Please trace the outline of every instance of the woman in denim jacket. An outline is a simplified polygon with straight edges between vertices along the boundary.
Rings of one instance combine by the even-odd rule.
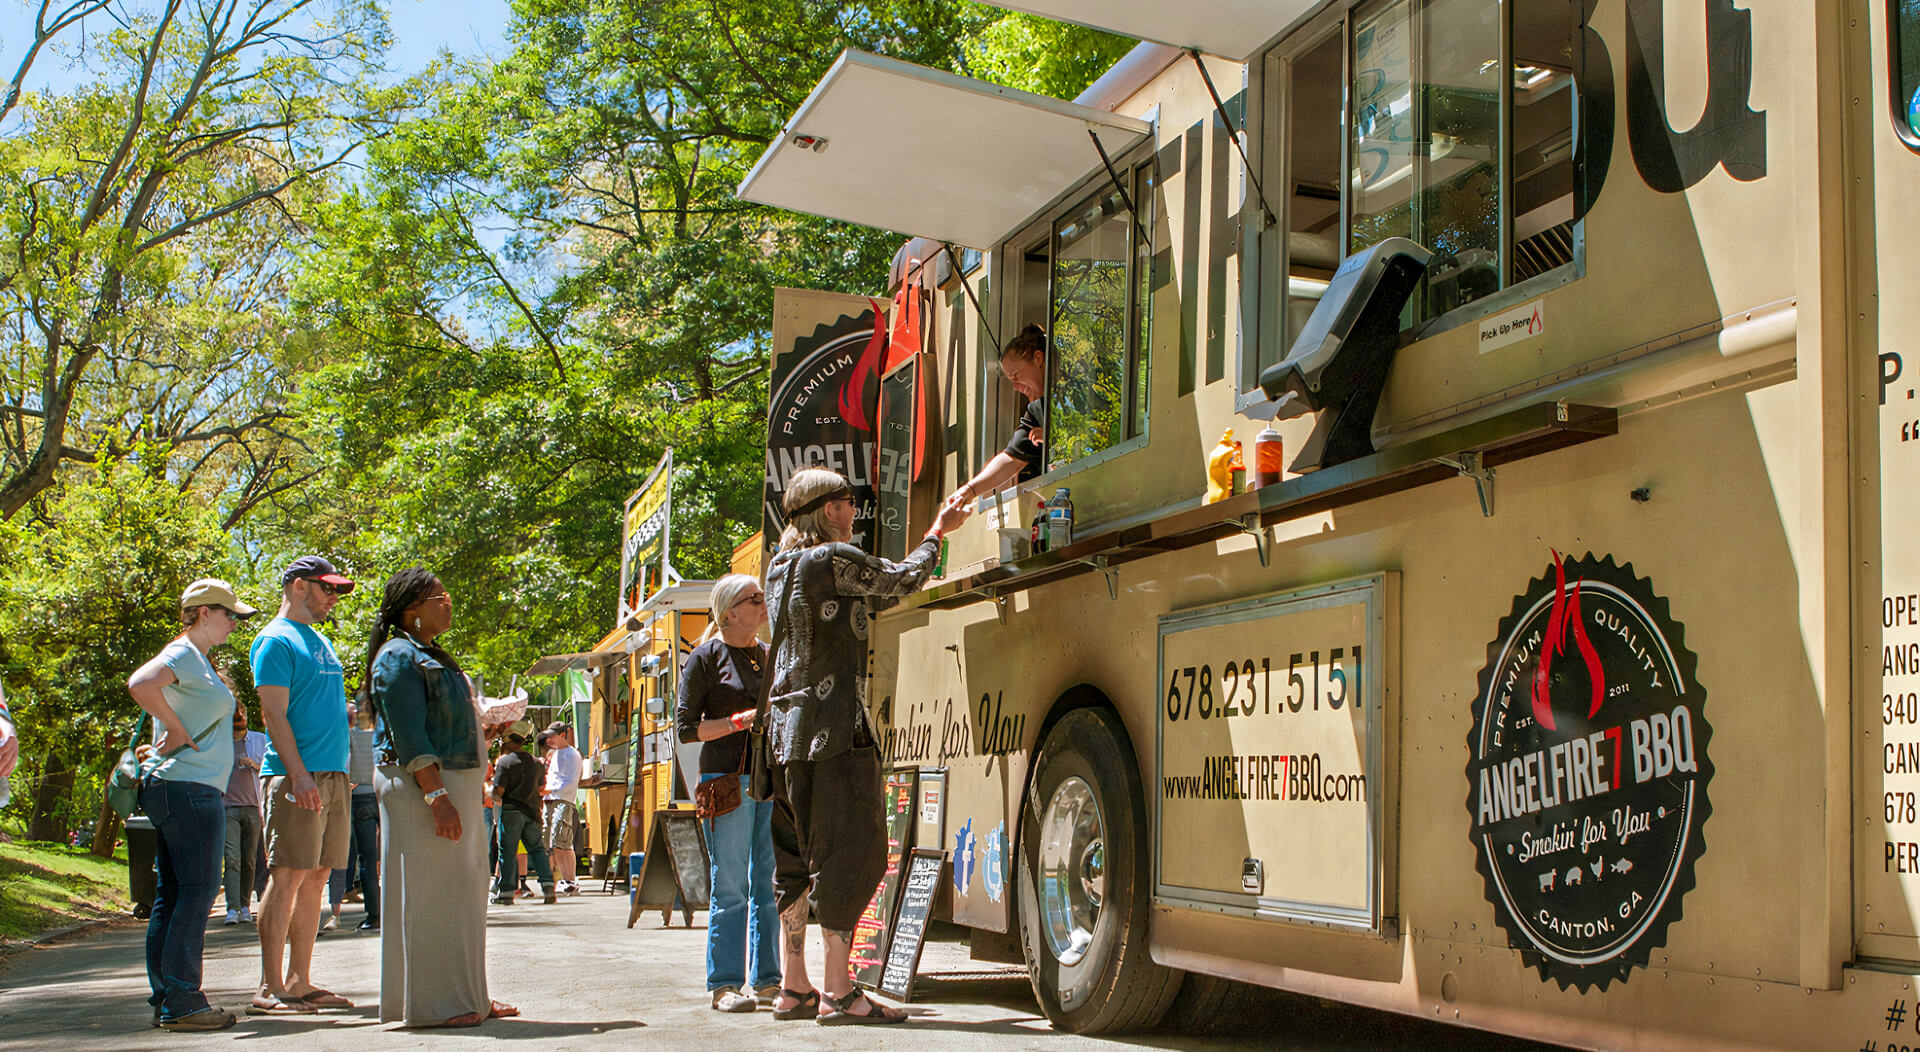
[[[470,686],[456,660],[435,642],[451,625],[452,601],[437,577],[422,568],[400,571],[387,581],[370,641],[366,678],[375,715],[376,788],[383,831],[381,1020],[413,1027],[474,1026],[490,1017],[518,1015],[516,1008],[489,1000],[485,974],[486,850],[482,817],[485,744]]]

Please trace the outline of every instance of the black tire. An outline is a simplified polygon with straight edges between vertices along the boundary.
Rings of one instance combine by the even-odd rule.
[[[1031,983],[1043,1012],[1057,1030],[1087,1034],[1128,1032],[1152,1027],[1165,1014],[1179,990],[1184,973],[1153,963],[1148,952],[1149,876],[1148,835],[1143,791],[1129,739],[1117,716],[1105,708],[1081,708],[1071,711],[1052,728],[1039,752],[1021,827],[1016,894],[1022,944]],[[1069,887],[1047,907],[1038,876],[1048,868],[1041,860],[1050,806],[1065,786],[1062,802],[1082,804],[1057,808],[1056,816],[1080,814],[1083,822],[1071,828],[1097,830],[1097,837],[1083,840],[1069,835],[1065,843],[1094,846],[1050,851],[1056,871],[1095,876],[1094,880],[1058,881],[1055,887]],[[1073,915],[1070,901],[1089,892],[1097,888],[1096,908]],[[1071,916],[1089,917],[1090,928],[1057,923]],[[1075,928],[1077,935],[1056,934],[1064,928]],[[1060,864],[1063,853],[1073,865]]]
[[[1188,971],[1173,1005],[1160,1022],[1160,1028],[1164,1033],[1203,1036],[1221,1032],[1247,1029],[1269,1014],[1268,1010],[1279,995],[1262,987]]]

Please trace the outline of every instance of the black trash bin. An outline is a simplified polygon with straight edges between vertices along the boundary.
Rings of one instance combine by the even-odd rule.
[[[135,917],[144,919],[150,915],[157,892],[157,834],[150,819],[142,813],[136,812],[125,822],[129,868],[129,890],[134,903],[133,912]]]

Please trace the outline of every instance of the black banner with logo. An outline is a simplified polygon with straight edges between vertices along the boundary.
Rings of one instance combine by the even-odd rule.
[[[860,507],[854,523],[853,544],[873,551],[877,502],[874,474],[876,427],[881,365],[887,342],[885,313],[863,297],[776,289],[775,345],[769,394],[763,521],[767,545],[775,545],[786,521],[780,501],[792,476],[804,468],[827,468],[850,480]]]
[[[1544,574],[1518,596],[1489,648],[1473,710],[1467,799],[1477,863],[1498,921],[1526,962],[1561,985],[1586,989],[1626,978],[1664,939],[1694,881],[1694,863],[1703,852],[1710,775],[1704,689],[1693,679],[1696,663],[1664,598],[1612,556],[1562,560],[1556,551]]]

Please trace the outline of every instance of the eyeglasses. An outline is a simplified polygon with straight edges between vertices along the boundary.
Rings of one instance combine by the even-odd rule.
[[[420,602],[425,602],[439,600],[445,600],[451,603],[451,595],[447,592],[444,591],[421,598]]]
[[[757,593],[757,594],[747,597],[738,601],[735,606],[747,604],[765,606],[765,597],[763,593]]]
[[[315,587],[316,587],[329,596],[337,596],[342,593],[343,588],[328,582],[310,578],[302,578]]]

